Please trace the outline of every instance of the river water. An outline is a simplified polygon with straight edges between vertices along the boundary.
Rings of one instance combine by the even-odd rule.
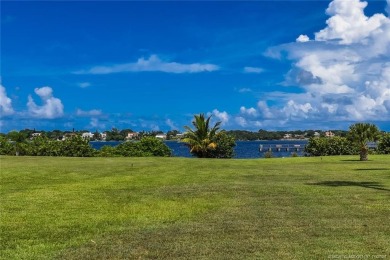
[[[234,149],[235,153],[235,158],[243,159],[256,158],[264,158],[264,154],[270,150],[271,150],[273,157],[291,157],[294,152],[299,156],[304,156],[304,147],[307,143],[307,140],[272,140],[270,141],[237,141]],[[173,156],[178,157],[192,157],[187,146],[183,143],[175,141],[165,141],[165,144],[173,151]],[[90,142],[93,148],[98,149],[105,145],[115,146],[121,143],[116,141],[110,141],[106,142]],[[262,151],[260,151],[260,147],[262,147]]]

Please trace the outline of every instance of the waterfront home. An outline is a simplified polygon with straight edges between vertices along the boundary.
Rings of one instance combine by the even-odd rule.
[[[155,137],[159,139],[161,139],[166,140],[167,136],[166,134],[157,134]]]

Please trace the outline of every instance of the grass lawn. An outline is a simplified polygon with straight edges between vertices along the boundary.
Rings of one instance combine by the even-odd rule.
[[[370,156],[367,162],[357,162],[358,156],[315,158],[285,158],[242,160],[218,160],[175,158],[62,158],[40,157],[0,157],[0,258],[6,259],[341,259],[349,258],[372,259],[390,259],[390,156]]]

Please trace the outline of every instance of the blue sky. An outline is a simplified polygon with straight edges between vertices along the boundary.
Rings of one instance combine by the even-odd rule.
[[[363,2],[358,0],[336,0],[332,1],[261,1],[239,2],[210,1],[192,2],[73,1],[67,2],[1,1],[1,58],[0,121],[1,133],[25,128],[99,131],[114,128],[140,130],[184,130],[183,125],[190,125],[194,114],[205,113],[222,122],[225,129],[269,130],[290,129],[346,129],[353,122],[373,122],[384,130],[390,131],[390,35],[389,0]]]

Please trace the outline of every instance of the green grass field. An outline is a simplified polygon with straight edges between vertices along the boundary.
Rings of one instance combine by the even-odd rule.
[[[38,157],[0,157],[1,176],[0,255],[1,259],[330,259],[358,257],[365,259],[390,259],[390,156],[370,156],[367,162],[357,161],[358,156],[337,157],[260,159],[248,160],[221,160],[170,158],[60,158]]]

